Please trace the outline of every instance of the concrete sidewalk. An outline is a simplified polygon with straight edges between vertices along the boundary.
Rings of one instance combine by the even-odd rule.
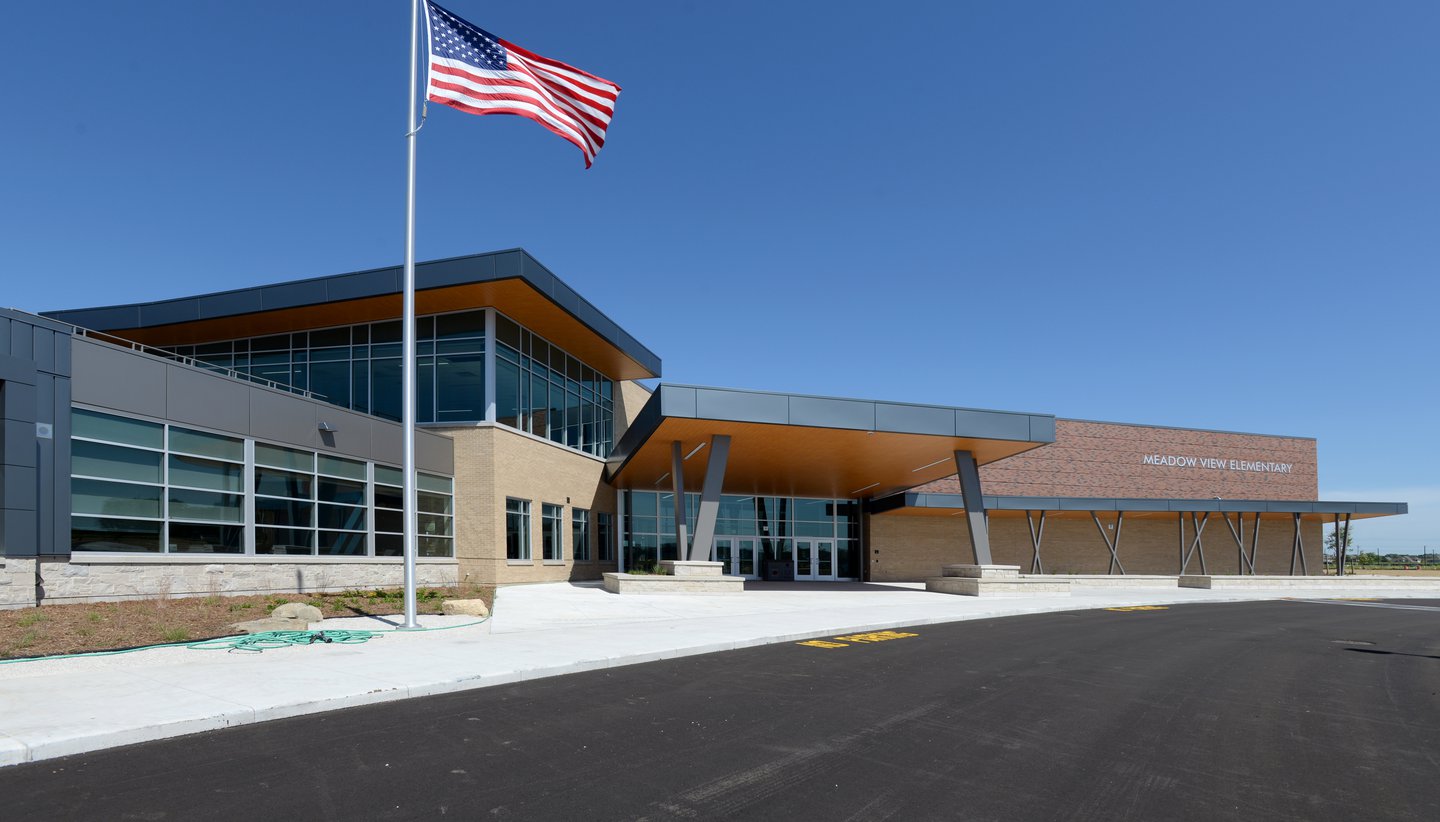
[[[499,593],[493,619],[476,625],[471,617],[421,617],[422,625],[443,630],[389,633],[361,645],[316,645],[275,649],[257,655],[170,647],[112,656],[0,664],[0,765],[16,764],[290,716],[696,654],[847,633],[1024,614],[1123,606],[1356,597],[1440,597],[1436,586],[1408,590],[1369,590],[1360,579],[1347,588],[1226,591],[1187,589],[1076,589],[1071,596],[983,599],[928,593],[918,584],[760,585],[741,595],[611,595],[595,584],[551,584],[504,588]],[[323,628],[390,629],[394,618],[374,619],[326,619]]]

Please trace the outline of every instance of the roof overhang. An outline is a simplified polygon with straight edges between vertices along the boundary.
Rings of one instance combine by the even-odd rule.
[[[954,450],[970,450],[981,465],[1054,442],[1054,417],[1045,415],[677,385],[660,385],[617,445],[611,459],[607,478],[621,489],[670,488],[674,442],[680,442],[685,485],[688,490],[700,491],[707,462],[706,446],[713,435],[729,435],[731,443],[724,485],[726,493],[841,498],[871,497],[919,485],[955,473]]]
[[[157,302],[50,312],[46,316],[71,324],[151,346],[185,345],[401,318],[403,269],[393,267]],[[488,307],[495,308],[615,380],[642,379],[660,376],[661,360],[522,249],[517,249],[416,264],[416,312],[421,315]]]
[[[1099,498],[997,496],[986,495],[983,500],[989,517],[1023,517],[1028,512],[1038,513],[1044,511],[1049,519],[1089,519],[1092,512],[1124,512],[1128,519],[1173,519],[1177,513],[1257,514],[1266,519],[1291,519],[1298,513],[1303,521],[1330,521],[1336,516],[1356,519],[1408,514],[1408,504],[1399,502],[1366,502],[1197,499]],[[872,500],[866,508],[870,514],[912,516],[950,516],[964,512],[964,500],[959,494],[905,493]]]

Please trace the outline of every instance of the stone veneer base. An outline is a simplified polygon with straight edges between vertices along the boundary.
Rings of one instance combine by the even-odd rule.
[[[153,557],[129,562],[122,558],[88,558],[70,563],[61,558],[0,558],[0,609],[36,606],[36,579],[38,570],[40,604],[56,604],[215,595],[226,596],[280,593],[337,592],[351,589],[392,588],[403,585],[403,565],[396,561],[343,562],[301,562],[269,561],[263,557],[226,558],[218,556],[198,561],[157,562]],[[450,587],[458,584],[458,564],[453,561],[422,561],[416,564],[418,587]]]

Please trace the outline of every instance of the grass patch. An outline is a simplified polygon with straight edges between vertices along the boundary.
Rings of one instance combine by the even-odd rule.
[[[403,592],[399,589],[370,589],[328,593],[278,594],[235,596],[206,595],[116,602],[45,605],[34,608],[0,611],[0,659],[86,652],[192,640],[196,638],[226,635],[232,623],[257,618],[290,601],[318,606],[326,616],[391,615],[403,612]],[[459,588],[417,590],[417,610],[423,614],[439,614],[443,599],[480,598],[493,608],[494,588],[469,585]]]

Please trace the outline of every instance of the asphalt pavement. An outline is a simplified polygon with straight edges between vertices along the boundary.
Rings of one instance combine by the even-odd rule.
[[[865,632],[607,669],[305,716],[0,769],[6,819],[536,819],[1113,820],[1117,819],[1424,820],[1440,818],[1440,601],[1408,599],[1394,602],[1292,601],[1160,606],[1052,613]]]

